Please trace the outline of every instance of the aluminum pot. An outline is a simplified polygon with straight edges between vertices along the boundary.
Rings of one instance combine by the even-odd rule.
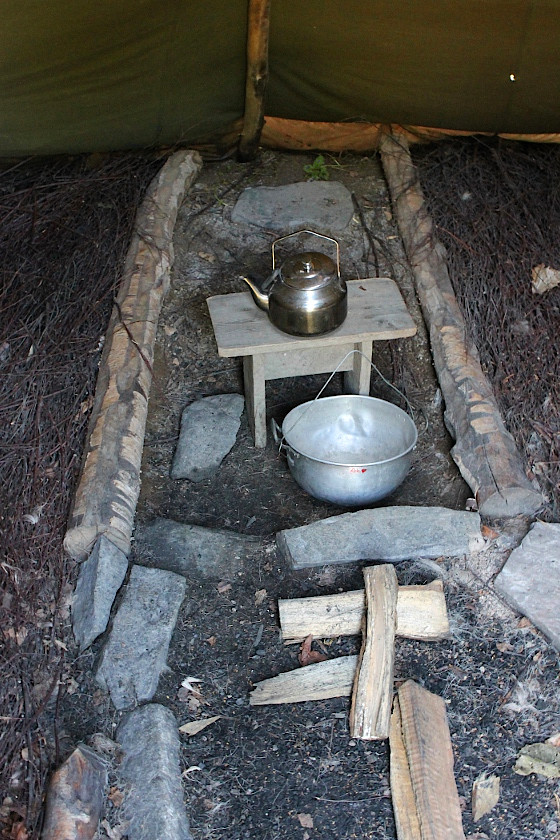
[[[286,455],[291,474],[298,484],[313,497],[342,506],[355,507],[372,503],[386,497],[401,484],[408,472],[417,438],[416,426],[408,414],[393,404],[377,398],[354,395],[343,395],[319,399],[299,405],[287,414],[281,427],[273,423],[274,436]]]
[[[269,319],[274,326],[286,333],[299,336],[313,336],[330,332],[342,324],[347,314],[347,285],[340,275],[339,245],[337,240],[309,230],[302,230],[275,240],[272,245],[272,274],[262,281],[249,277],[241,278],[248,284],[255,303],[268,314]],[[276,266],[275,248],[280,242],[303,233],[313,235],[336,245],[336,264],[329,256],[317,251],[308,251],[290,256],[280,266]]]

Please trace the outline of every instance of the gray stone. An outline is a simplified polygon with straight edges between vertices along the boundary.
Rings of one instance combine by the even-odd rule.
[[[186,584],[184,578],[171,572],[134,565],[123,599],[115,617],[96,672],[96,678],[101,687],[108,691],[116,708],[122,710],[151,699],[155,693],[160,675],[166,665],[166,659],[179,608],[184,597]]]
[[[131,712],[119,726],[117,734],[123,753],[119,773],[120,781],[125,793],[123,808],[125,817],[129,822],[126,836],[132,840],[190,840],[191,836],[183,798],[179,758],[180,746],[176,719],[170,710],[158,704],[148,704]]]
[[[112,605],[128,569],[128,560],[126,555],[105,536],[101,536],[97,540],[89,557],[81,565],[72,603],[72,622],[75,639],[82,650],[88,647],[94,640],[106,630]]]
[[[246,562],[252,560],[263,547],[262,539],[225,530],[213,529],[178,522],[162,518],[158,518],[148,525],[138,525],[135,532],[135,545],[134,552],[135,562],[141,565],[152,566],[169,570],[187,577],[229,578],[242,569]]]
[[[215,474],[223,460],[235,443],[240,424],[240,419],[244,406],[244,397],[238,394],[225,394],[206,397],[191,404],[182,411],[180,434],[171,469],[171,477],[175,479],[186,478],[194,482],[200,482]]]
[[[485,544],[480,529],[480,516],[475,513],[451,510],[439,507],[422,507],[400,506],[358,511],[335,516],[307,525],[279,532],[277,536],[277,544],[282,554],[295,568],[370,560],[394,562],[421,557],[426,558],[462,555],[481,549]]]
[[[287,186],[246,188],[241,194],[232,212],[232,221],[254,225],[271,230],[288,232],[307,227],[316,228],[320,233],[342,231],[346,229],[354,213],[354,209],[350,192],[342,183],[334,181],[311,181],[294,183]]]
[[[551,641],[554,646],[560,650],[560,524],[556,523],[535,522],[519,547],[513,550],[502,570],[497,576],[494,582],[495,589],[515,608],[530,619]]]

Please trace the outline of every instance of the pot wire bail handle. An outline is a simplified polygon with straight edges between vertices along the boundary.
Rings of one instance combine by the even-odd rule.
[[[384,382],[401,396],[406,404],[412,417],[415,408],[408,399],[405,394],[386,378],[368,356],[366,356],[361,350],[353,349],[346,353],[329,376],[317,394],[307,407],[295,420],[286,432],[289,433],[294,428],[313,406],[314,402],[318,400],[333,378],[348,357],[354,354],[359,354],[366,360]],[[285,435],[276,421],[272,418],[271,423],[271,428],[274,439],[278,446],[278,453],[284,448],[288,448],[288,445],[284,443]],[[427,428],[427,419],[426,421],[426,430]]]
[[[335,244],[336,248],[336,255],[337,275],[340,280],[341,275],[340,268],[340,246],[338,241],[332,237],[321,234],[309,229],[302,229],[276,239],[272,244],[272,266],[273,272],[276,268],[275,246],[279,243],[287,239],[304,233],[318,237],[329,241]]]

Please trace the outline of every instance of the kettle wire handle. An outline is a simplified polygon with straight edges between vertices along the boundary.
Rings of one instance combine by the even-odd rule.
[[[337,275],[340,280],[340,248],[338,240],[309,229],[302,229],[276,239],[272,244],[272,269],[275,270],[275,246],[279,243],[291,237],[299,235],[304,233],[316,236],[329,241],[335,244],[336,248]]]

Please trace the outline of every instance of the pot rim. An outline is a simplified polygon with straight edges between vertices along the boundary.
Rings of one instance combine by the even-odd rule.
[[[408,413],[389,401],[365,395],[342,394],[309,401],[294,407],[285,417],[281,427],[283,444],[297,454],[317,463],[334,466],[353,468],[369,468],[386,464],[396,461],[411,453],[416,446],[418,439],[418,431],[416,425]],[[301,418],[297,418],[288,431],[285,431],[285,424],[292,413],[302,409],[306,409],[303,413],[307,413],[307,407],[311,410],[313,404],[325,401],[337,401],[341,399],[355,401],[367,401],[390,406],[394,410],[404,416],[414,431],[413,440],[408,447],[392,457],[371,462],[345,462],[322,459],[303,451],[290,442],[287,436]]]

